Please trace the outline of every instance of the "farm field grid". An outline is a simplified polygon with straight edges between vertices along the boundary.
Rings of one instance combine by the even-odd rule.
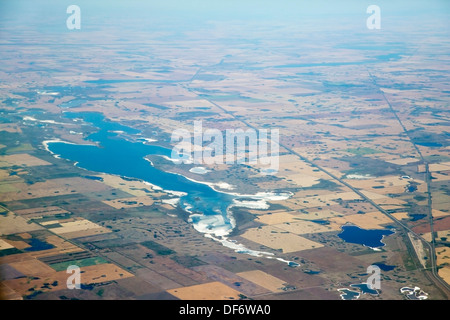
[[[391,3],[387,1],[300,2],[172,1],[162,2],[44,1],[39,4],[29,1],[0,1],[0,300],[136,299],[145,300],[396,300],[416,299],[448,300],[450,296],[450,4],[446,1]],[[270,156],[245,163],[212,161],[213,140],[205,133],[240,129],[258,133],[258,147],[253,152],[262,152],[261,133],[266,131],[279,140],[269,146]],[[194,155],[189,159],[173,159],[174,132],[190,132],[193,138],[182,145]],[[367,8],[374,3],[380,8],[381,28],[369,28]],[[81,270],[79,288],[70,288],[68,270],[75,265]],[[194,132],[200,122],[203,140],[198,146]],[[245,159],[251,159],[252,148],[248,146]]]

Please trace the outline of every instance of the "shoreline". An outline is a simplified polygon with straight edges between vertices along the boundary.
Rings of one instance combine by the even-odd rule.
[[[167,171],[169,173],[179,175],[192,182],[207,185],[216,192],[221,193],[240,198],[253,198],[255,201],[236,203],[236,199],[232,199],[232,203],[226,208],[226,216],[222,213],[215,215],[206,215],[202,213],[194,213],[189,210],[191,206],[187,205],[183,208],[180,204],[180,200],[184,196],[188,194],[180,191],[166,190],[161,187],[142,179],[109,173],[103,172],[96,172],[100,175],[110,175],[118,177],[140,181],[149,186],[154,190],[158,190],[175,196],[174,198],[166,199],[161,203],[166,203],[175,207],[178,206],[189,214],[188,222],[200,233],[206,237],[219,242],[224,246],[234,250],[239,253],[247,254],[254,256],[275,259],[281,262],[286,263],[290,266],[300,265],[276,256],[272,253],[262,251],[252,250],[243,245],[233,240],[229,240],[226,236],[230,234],[236,226],[236,221],[231,210],[234,207],[246,207],[251,209],[266,210],[271,206],[265,201],[278,201],[290,198],[292,193],[259,192],[253,195],[226,192],[215,189],[219,183],[204,182],[195,180],[178,173]],[[63,143],[77,145],[79,144],[56,139],[42,141],[45,150],[52,154],[55,158],[62,159],[59,155],[49,149],[49,143]],[[212,219],[214,222],[224,222],[213,229],[207,229],[211,226],[204,222]],[[74,166],[87,171],[92,171],[79,166],[78,162],[74,162]],[[142,158],[153,166],[153,162],[145,157]],[[228,228],[225,222],[225,217],[229,220],[230,227]],[[192,218],[198,218],[198,222],[194,222]],[[87,144],[85,145],[99,146],[95,144]],[[229,187],[234,187],[224,182]],[[254,203],[259,203],[255,208]],[[201,218],[206,216],[206,220]]]

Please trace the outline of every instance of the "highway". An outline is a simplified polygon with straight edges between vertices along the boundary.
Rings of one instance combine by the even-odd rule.
[[[292,154],[295,155],[305,162],[316,168],[347,187],[360,196],[364,200],[374,206],[374,207],[393,221],[406,232],[409,232],[413,235],[421,240],[428,248],[430,253],[431,273],[432,277],[430,278],[445,295],[450,299],[450,286],[438,275],[437,270],[435,250],[434,243],[433,224],[431,200],[430,178],[430,174],[428,170],[428,163],[425,162],[420,151],[409,136],[406,129],[382,91],[380,90],[384,98],[394,115],[416,149],[426,167],[426,176],[429,212],[428,213],[432,235],[432,242],[430,243],[421,236],[408,227],[407,225],[391,215],[379,205],[365,195],[359,190],[355,188],[343,180],[339,178],[324,168],[319,166],[287,146],[281,143],[278,144]],[[200,97],[206,100],[221,110],[246,126],[255,130],[259,130],[258,129],[243,119],[238,118],[233,114],[213,101]],[[185,88],[194,94],[198,95],[198,93],[189,88]],[[376,83],[369,71],[370,76],[376,85]],[[413,245],[410,242],[409,244],[415,252]],[[404,237],[405,239],[409,239],[408,237]]]

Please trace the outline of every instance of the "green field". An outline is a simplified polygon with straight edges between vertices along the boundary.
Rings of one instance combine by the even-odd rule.
[[[108,263],[108,261],[100,257],[93,257],[89,258],[74,260],[63,262],[51,264],[50,265],[54,270],[58,271],[62,271],[67,270],[67,267],[71,265],[75,265],[79,267],[83,267],[88,266],[101,264]]]

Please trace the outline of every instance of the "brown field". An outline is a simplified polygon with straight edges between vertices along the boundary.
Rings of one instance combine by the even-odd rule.
[[[76,193],[92,193],[111,189],[109,187],[99,182],[93,180],[76,177],[70,178],[61,178],[48,180],[44,182],[40,182],[30,185],[23,183],[15,183],[11,185],[17,189],[17,191],[11,192],[5,192],[0,195],[0,199],[3,201],[10,201],[26,199],[31,199],[52,196],[57,196]]]
[[[435,232],[438,231],[442,231],[449,230],[450,228],[450,216],[447,216],[443,218],[434,218],[433,229]],[[425,225],[420,225],[411,229],[417,233],[423,234],[431,232],[429,224],[423,224]]]
[[[322,269],[326,272],[334,273],[343,272],[350,272],[358,270],[358,265],[364,265],[364,261],[360,260],[345,253],[339,251],[333,248],[327,247],[324,247],[313,250],[307,250],[302,252],[301,255],[305,258],[314,262],[314,263],[318,268]]]
[[[14,210],[14,213],[27,219],[37,218],[47,216],[62,214],[69,213],[68,211],[56,206],[48,206],[50,207],[34,208],[28,209]]]
[[[299,251],[322,247],[323,245],[319,243],[312,241],[292,233],[287,232],[275,227],[271,226],[264,226],[262,227],[249,229],[243,234],[241,236],[246,239],[260,244],[273,249],[277,250],[281,249],[283,253],[286,253]]]
[[[201,284],[188,287],[183,287],[175,289],[167,290],[167,292],[173,295],[182,300],[238,300],[241,293],[236,290],[231,288],[220,282],[211,282],[209,283]]]
[[[286,284],[284,281],[269,274],[263,271],[259,270],[254,270],[250,271],[242,272],[235,274],[260,286],[265,288],[273,292],[283,292],[283,288]]]
[[[26,153],[22,154],[20,154],[6,155],[0,156],[0,167],[10,167],[15,165],[20,166],[35,166],[50,165],[52,164],[46,161],[45,161]]]

